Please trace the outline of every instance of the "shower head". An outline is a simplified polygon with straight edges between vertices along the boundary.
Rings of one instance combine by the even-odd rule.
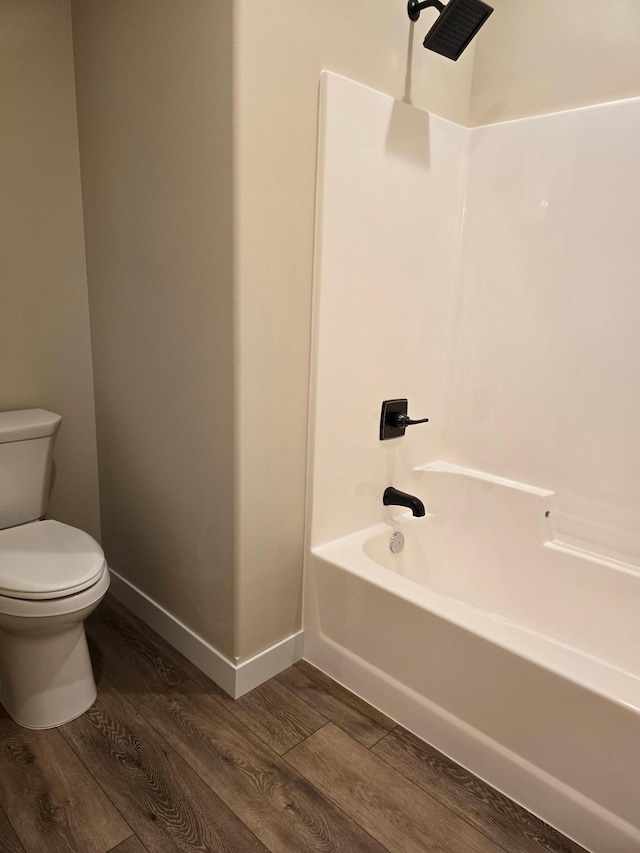
[[[445,6],[437,0],[425,0],[421,2],[417,0],[408,0],[408,14],[412,21],[418,20],[422,9],[433,6],[439,9],[439,17],[429,31],[423,42],[424,47],[453,60],[457,60],[493,11],[493,8],[480,0],[452,0]]]

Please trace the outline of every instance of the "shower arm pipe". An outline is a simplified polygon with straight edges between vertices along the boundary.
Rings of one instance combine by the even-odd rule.
[[[407,9],[409,17],[412,21],[417,21],[419,18],[422,10],[429,7],[434,7],[438,9],[439,13],[443,12],[445,8],[444,4],[436,0],[423,0],[423,2],[419,2],[419,0],[408,0]]]

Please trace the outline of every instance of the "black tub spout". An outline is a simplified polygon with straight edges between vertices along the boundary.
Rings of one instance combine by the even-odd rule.
[[[392,487],[385,488],[383,496],[383,504],[386,506],[398,506],[405,507],[411,510],[414,516],[419,517],[425,516],[425,509],[424,505],[420,499],[407,493],[403,492]]]

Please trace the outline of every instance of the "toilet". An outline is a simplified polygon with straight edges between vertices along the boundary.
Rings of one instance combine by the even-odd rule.
[[[54,439],[62,420],[59,415],[40,409],[0,412],[0,702],[15,721],[26,728],[43,729],[59,726],[83,714],[96,700],[96,688],[84,630],[84,620],[98,605],[109,588],[109,573],[101,547],[85,532],[53,520],[42,520],[47,506]]]

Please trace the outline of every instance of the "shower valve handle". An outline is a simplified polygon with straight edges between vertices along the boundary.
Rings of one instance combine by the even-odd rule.
[[[412,420],[407,414],[402,413],[398,413],[395,418],[395,427],[405,428],[412,425],[429,422],[428,418]]]
[[[401,399],[385,400],[382,404],[379,436],[380,440],[386,440],[403,436],[407,427],[416,424],[424,423],[428,422],[428,418],[412,420],[408,415],[408,401],[405,397]]]

